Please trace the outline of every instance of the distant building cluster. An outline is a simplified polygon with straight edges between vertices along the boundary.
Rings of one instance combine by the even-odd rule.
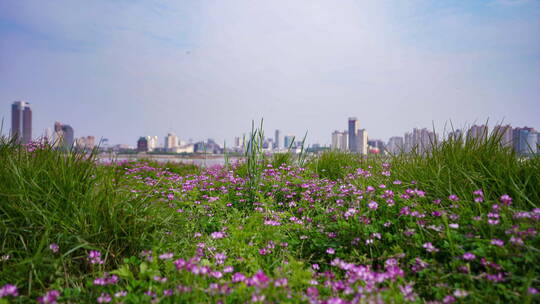
[[[137,152],[169,153],[181,154],[182,153],[207,153],[218,154],[223,152],[223,148],[217,144],[214,140],[210,139],[205,141],[193,142],[188,142],[181,140],[175,133],[169,133],[164,137],[163,146],[159,145],[158,136],[143,136],[138,138],[136,149]],[[127,146],[126,148],[120,150],[128,150]]]
[[[53,147],[61,149],[78,149],[91,150],[96,146],[95,137],[93,136],[89,136],[78,138],[74,138],[74,129],[70,125],[57,122],[55,122],[53,129],[47,128],[41,138],[41,140],[51,143]],[[12,104],[11,121],[11,136],[17,141],[23,144],[28,144],[33,140],[32,133],[32,111],[29,103],[24,101],[16,101]]]
[[[348,151],[364,155],[367,154],[395,154],[416,152],[420,154],[429,153],[435,145],[440,144],[440,138],[435,132],[426,128],[415,128],[410,132],[406,132],[403,137],[399,136],[390,137],[387,143],[381,140],[368,138],[366,129],[359,129],[357,119],[353,117],[348,119],[348,131],[339,131],[337,130],[332,133],[331,148],[337,150]],[[461,143],[481,143],[487,141],[491,135],[491,140],[495,140],[502,146],[514,149],[518,155],[525,156],[540,153],[539,147],[540,143],[540,133],[533,128],[529,127],[518,127],[514,128],[510,125],[496,125],[490,133],[487,125],[472,125],[465,133],[460,129],[450,132],[447,136],[446,140],[451,141],[458,141]]]
[[[366,129],[360,129],[358,119],[354,117],[350,117],[348,121],[348,130],[342,131],[337,130],[332,133],[332,141],[331,148],[344,151],[349,151],[353,153],[358,153],[364,155],[368,154],[369,151],[368,134]]]

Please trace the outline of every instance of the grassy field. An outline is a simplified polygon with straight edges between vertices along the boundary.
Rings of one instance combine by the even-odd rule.
[[[428,155],[410,155],[385,158],[369,158],[333,151],[309,159],[283,154],[265,157],[260,146],[260,135],[255,130],[245,162],[204,169],[193,166],[136,161],[99,165],[94,156],[74,152],[66,154],[41,145],[19,146],[5,138],[0,141],[0,303],[234,303],[258,302],[265,303],[454,303],[540,303],[540,238],[538,234],[540,215],[540,158],[520,159],[509,150],[498,146],[495,137],[481,143],[444,142]]]

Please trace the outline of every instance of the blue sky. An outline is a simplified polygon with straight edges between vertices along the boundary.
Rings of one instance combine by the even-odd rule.
[[[540,0],[432,1],[425,0],[363,1],[343,0],[255,1],[241,0],[219,1],[96,0],[90,1],[51,0],[0,0],[0,115],[8,127],[10,104],[15,100],[26,100],[32,104],[34,116],[34,134],[40,134],[58,120],[72,125],[77,136],[92,135],[109,138],[111,142],[134,144],[140,135],[157,135],[161,137],[172,131],[185,140],[209,138],[229,141],[249,129],[251,120],[264,117],[268,135],[277,127],[285,133],[300,135],[309,130],[308,142],[329,143],[332,130],[345,129],[348,116],[356,116],[372,138],[386,139],[415,127],[431,127],[433,122],[439,130],[450,120],[458,127],[467,123],[503,120],[514,125],[540,127]]]

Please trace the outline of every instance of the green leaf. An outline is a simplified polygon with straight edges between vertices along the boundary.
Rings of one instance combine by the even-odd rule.
[[[133,278],[133,275],[131,271],[130,270],[128,265],[123,265],[118,269],[110,272],[113,274],[115,274],[121,277],[121,278],[128,279]],[[142,264],[141,265],[142,267]]]

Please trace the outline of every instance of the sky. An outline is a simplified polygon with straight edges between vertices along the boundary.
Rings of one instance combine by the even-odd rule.
[[[135,144],[139,136],[158,135],[161,141],[168,132],[176,133],[182,140],[211,138],[231,145],[233,138],[251,130],[251,121],[263,118],[266,135],[271,136],[275,129],[301,137],[307,132],[308,143],[330,144],[332,131],[347,129],[347,117],[357,117],[361,128],[367,129],[370,138],[388,139],[416,127],[434,127],[440,132],[451,122],[455,128],[488,121],[492,124],[502,121],[517,126],[533,126],[540,130],[540,0],[357,0],[188,0],[176,1],[154,0],[0,0],[0,114],[5,135],[10,126],[10,105],[15,99],[31,102],[33,114],[33,134],[39,136],[56,121],[72,125],[76,137],[91,135],[108,138],[112,144]]]

